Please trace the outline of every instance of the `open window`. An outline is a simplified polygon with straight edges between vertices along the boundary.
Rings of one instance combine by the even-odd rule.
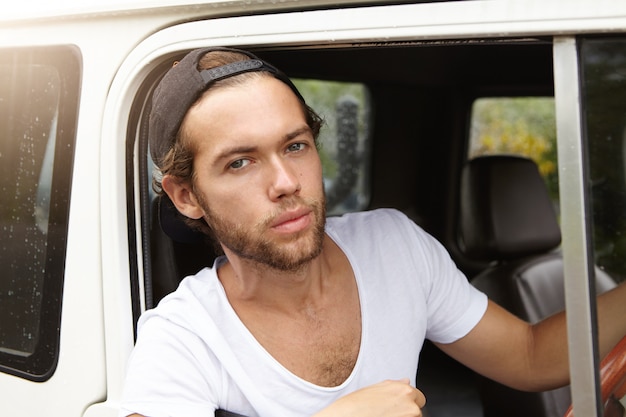
[[[324,120],[318,142],[318,147],[322,163],[328,215],[338,215],[367,208],[370,201],[369,166],[371,147],[371,111],[369,91],[364,83],[301,77],[293,77],[294,82],[307,102]],[[167,235],[161,228],[162,214],[164,209],[151,186],[152,178],[157,169],[149,156],[146,120],[149,112],[150,90],[154,88],[168,66],[164,65],[162,69],[154,72],[155,76],[146,80],[145,94],[138,98],[137,106],[142,106],[134,123],[140,124],[137,146],[138,166],[129,165],[127,173],[129,184],[135,183],[134,177],[138,174],[140,187],[137,196],[134,192],[129,199],[128,214],[134,216],[134,199],[138,198],[140,202],[142,227],[141,232],[142,244],[146,250],[143,259],[143,289],[138,285],[134,286],[134,311],[137,318],[140,310],[138,302],[144,296],[147,309],[156,305],[160,299],[175,289],[182,278],[212,264],[216,253],[212,243],[197,234],[179,237]],[[134,233],[129,233],[130,239],[134,239]],[[133,240],[130,247],[137,246]],[[131,279],[136,283],[140,280]]]

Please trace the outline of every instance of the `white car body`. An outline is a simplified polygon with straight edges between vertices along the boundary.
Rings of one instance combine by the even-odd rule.
[[[562,156],[570,160],[559,168],[573,174],[560,184],[573,190],[571,198],[563,194],[564,250],[571,308],[570,325],[583,330],[571,335],[570,345],[577,362],[572,366],[574,402],[581,416],[596,416],[593,342],[590,335],[592,326],[585,272],[586,248],[578,242],[586,242],[578,189],[581,183],[578,123],[570,121],[579,104],[576,92],[567,84],[577,73],[567,70],[576,65],[575,36],[588,33],[626,34],[626,2],[615,0],[486,0],[386,5],[381,2],[354,1],[292,0],[190,1],[154,0],[142,1],[87,3],[55,9],[44,5],[25,7],[0,14],[0,49],[47,47],[71,44],[80,58],[80,92],[73,161],[57,362],[47,376],[36,381],[13,373],[0,373],[0,412],[3,416],[116,417],[122,391],[126,365],[134,343],[134,324],[129,258],[136,254],[141,277],[141,246],[129,248],[128,224],[126,167],[127,161],[126,137],[136,94],[149,74],[180,51],[210,45],[266,48],[351,45],[379,43],[542,37],[554,38],[555,53],[555,91],[559,129],[570,129],[571,144],[558,145]],[[136,283],[142,293],[142,280]]]

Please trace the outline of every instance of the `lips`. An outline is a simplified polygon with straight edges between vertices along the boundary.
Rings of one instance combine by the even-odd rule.
[[[298,208],[300,209],[290,210],[283,213],[278,216],[271,222],[270,226],[273,230],[284,233],[289,233],[298,232],[308,227],[311,222],[311,209],[307,208]]]

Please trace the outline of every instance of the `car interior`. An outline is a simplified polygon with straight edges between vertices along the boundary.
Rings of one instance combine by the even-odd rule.
[[[527,320],[536,321],[564,307],[562,291],[562,267],[558,250],[561,238],[557,213],[534,161],[518,155],[498,155],[468,159],[469,125],[473,101],[482,97],[553,97],[552,39],[533,38],[447,41],[419,41],[323,46],[246,48],[281,69],[292,78],[357,83],[366,86],[370,108],[368,116],[369,151],[357,153],[366,163],[359,165],[366,198],[347,209],[371,209],[390,206],[402,211],[443,244],[470,281],[512,312]],[[418,385],[429,399],[425,414],[432,417],[459,416],[475,417],[518,416],[554,417],[563,415],[570,402],[568,388],[548,393],[522,393],[481,378],[427,342],[421,354]],[[180,279],[212,264],[215,254],[212,245],[196,233],[172,233],[180,219],[169,201],[154,196],[149,189],[151,166],[146,160],[142,186],[142,218],[145,259],[143,269],[148,308],[177,287]],[[598,288],[602,291],[615,285],[610,277],[598,274]],[[348,192],[355,181],[347,178],[349,170],[338,170]],[[147,149],[145,135],[139,134],[139,149]],[[155,73],[145,91],[151,88],[161,73]],[[348,132],[345,143],[353,143]],[[333,192],[343,193],[339,185]],[[351,163],[345,160],[339,166]]]

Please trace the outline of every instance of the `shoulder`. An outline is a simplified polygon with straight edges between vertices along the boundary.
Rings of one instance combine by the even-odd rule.
[[[327,225],[327,229],[340,231],[351,230],[359,230],[361,231],[385,229],[389,227],[405,227],[410,224],[415,225],[408,217],[401,212],[395,209],[375,209],[375,210],[351,213],[348,213],[338,217],[329,217]],[[366,225],[367,229],[363,229]]]
[[[145,312],[140,318],[138,325],[140,335],[147,321],[151,321],[151,327],[159,326],[164,327],[178,327],[189,330],[193,328],[197,320],[202,320],[208,313],[204,307],[218,302],[214,300],[220,297],[218,280],[215,267],[202,269],[196,274],[183,279],[176,290],[162,299],[156,307]]]
[[[394,209],[379,209],[371,211],[349,214],[336,218],[329,219],[327,230],[328,234],[350,258],[360,262],[375,263],[385,263],[388,267],[403,268],[407,271],[418,271],[425,276],[433,277],[457,269],[448,252],[440,242],[416,224],[404,214]]]
[[[374,210],[354,213],[349,213],[339,217],[333,217],[328,219],[326,230],[333,239],[350,244],[364,244],[371,242],[378,244],[399,244],[412,246],[417,245],[428,245],[435,243],[432,237],[403,213],[395,209],[378,209]]]

